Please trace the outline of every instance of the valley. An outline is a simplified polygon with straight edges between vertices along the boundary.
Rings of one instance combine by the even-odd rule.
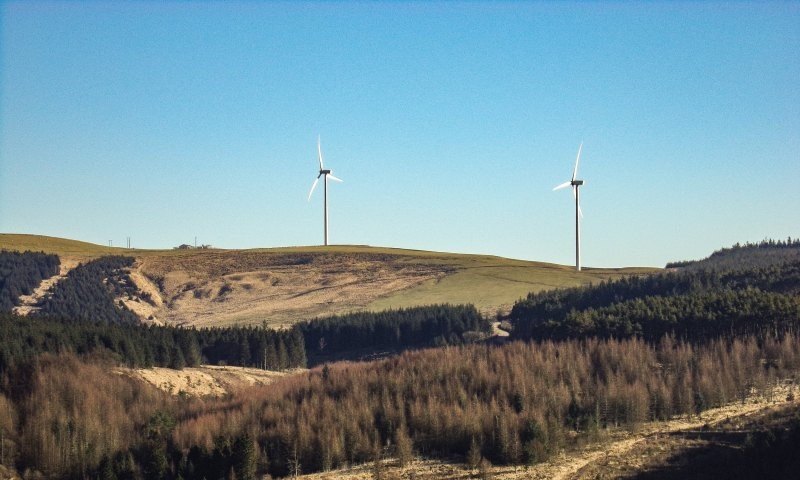
[[[128,255],[106,255],[104,248],[31,237],[46,253],[20,253],[9,247],[0,252],[2,312],[0,326],[0,472],[14,479],[28,467],[54,478],[232,478],[285,477],[330,478],[634,478],[666,472],[678,478],[696,450],[713,462],[741,451],[751,466],[763,462],[786,469],[784,449],[795,445],[797,384],[800,379],[800,241],[768,241],[720,250],[706,258],[666,269],[573,270],[569,267],[493,257],[362,247],[113,252]],[[505,281],[529,291],[507,305]],[[477,302],[458,305],[426,302],[468,296]],[[5,245],[25,245],[18,236],[5,236]]]

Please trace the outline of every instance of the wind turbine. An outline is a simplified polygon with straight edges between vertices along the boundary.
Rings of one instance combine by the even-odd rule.
[[[575,165],[571,181],[566,182],[555,187],[553,191],[572,186],[573,195],[575,199],[576,211],[575,215],[576,235],[576,271],[581,271],[580,240],[580,220],[583,216],[579,202],[579,187],[583,185],[585,181],[576,179],[577,175],[579,161],[582,149],[582,142],[581,142],[577,156]]]
[[[328,178],[338,182],[342,182],[344,181],[334,176],[330,169],[324,169],[323,160],[323,156],[321,150],[321,141],[318,135],[318,157],[320,170],[317,177],[313,183],[308,196],[308,201],[309,201],[317,185],[320,178],[324,176],[324,245],[328,246],[328,207],[327,192]]]

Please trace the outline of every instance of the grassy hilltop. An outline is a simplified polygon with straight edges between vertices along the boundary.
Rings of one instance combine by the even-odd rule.
[[[200,326],[223,325],[243,323],[258,324],[265,320],[274,325],[286,325],[312,317],[362,310],[374,311],[439,303],[471,303],[484,313],[510,309],[512,303],[530,293],[561,287],[578,286],[627,275],[653,272],[653,268],[586,269],[579,274],[570,266],[510,259],[495,256],[459,254],[366,246],[321,246],[234,250],[217,249],[199,250],[150,250],[114,248],[78,241],[35,235],[0,234],[0,249],[42,251],[55,254],[74,263],[106,255],[130,255],[137,259],[131,276],[142,290],[152,293],[155,305],[143,307],[138,314],[173,323],[186,323]]]

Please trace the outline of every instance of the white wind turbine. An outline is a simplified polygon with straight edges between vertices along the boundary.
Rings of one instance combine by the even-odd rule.
[[[580,241],[580,220],[583,216],[579,202],[579,187],[583,185],[585,181],[576,179],[577,175],[579,161],[582,149],[582,142],[579,148],[571,181],[566,182],[555,187],[553,191],[572,186],[573,195],[575,199],[576,209],[575,217],[576,231],[576,270],[581,271]]]
[[[318,155],[320,171],[317,177],[313,183],[308,196],[308,201],[309,201],[317,185],[320,178],[324,176],[324,245],[328,246],[328,209],[327,190],[328,178],[338,182],[344,182],[333,175],[330,169],[324,169],[323,160],[323,156],[321,150],[321,141],[319,136],[318,138]]]

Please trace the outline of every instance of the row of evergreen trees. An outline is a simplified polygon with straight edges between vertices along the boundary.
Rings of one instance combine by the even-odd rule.
[[[307,361],[306,356],[305,343],[301,332],[296,329],[288,330],[276,330],[254,327],[225,327],[227,328],[194,329],[178,328],[172,330],[181,330],[191,337],[196,338],[201,349],[204,363],[234,365],[255,367],[270,370],[279,370],[298,367],[305,367]]]
[[[146,326],[130,323],[89,322],[64,318],[36,317],[21,317],[11,314],[0,314],[0,372],[10,371],[16,366],[32,360],[44,353],[73,353],[81,355],[109,354],[120,364],[135,367],[163,366],[177,369],[203,364],[234,365],[276,370],[306,366],[306,359],[303,337],[299,331],[280,331],[249,327],[233,327],[221,329],[199,329],[162,326]]]
[[[9,312],[18,304],[20,295],[28,295],[45,279],[59,273],[60,260],[56,255],[26,251],[22,253],[2,250],[0,254],[0,312]]]
[[[364,355],[365,350],[378,351],[389,349],[394,352],[410,348],[449,344],[462,344],[469,340],[469,332],[487,334],[490,325],[473,306],[455,306],[441,305],[377,313],[361,313],[320,319],[300,324],[289,330],[278,330],[250,326],[200,329],[166,326],[149,326],[131,322],[88,321],[80,318],[43,316],[21,317],[11,314],[0,314],[0,371],[8,370],[13,365],[41,354],[70,352],[83,355],[108,351],[121,364],[133,367],[163,366],[178,369],[203,363],[254,367],[275,370],[307,366],[306,351],[314,352],[317,360],[328,357],[351,358]]]
[[[797,260],[800,256],[800,239],[788,237],[785,241],[781,240],[768,239],[755,243],[736,244],[731,247],[723,248],[714,252],[707,258],[700,260],[679,261],[666,263],[666,268],[699,269],[763,266],[777,263],[788,260]]]
[[[525,335],[539,339],[547,338],[558,339],[595,337],[610,338],[642,337],[650,341],[656,341],[666,334],[673,334],[680,338],[701,341],[724,335],[732,337],[739,335],[781,335],[791,332],[800,331],[800,297],[780,294],[753,289],[702,292],[673,296],[648,296],[616,303],[596,309],[572,310],[563,317],[556,320],[534,321],[523,324],[515,332],[516,338]]]
[[[595,336],[608,337],[640,336],[654,340],[669,332],[690,340],[700,340],[715,336],[766,331],[775,334],[800,327],[799,303],[797,295],[800,290],[800,258],[789,260],[782,258],[774,264],[744,266],[720,269],[682,269],[646,276],[625,278],[587,287],[533,293],[513,306],[510,316],[514,329],[512,335],[519,339],[535,339]]]
[[[321,360],[340,357],[357,351],[362,355],[390,350],[394,352],[410,348],[415,348],[463,344],[471,340],[488,334],[491,328],[487,320],[483,318],[473,305],[433,305],[427,306],[378,312],[358,312],[322,318],[298,324],[295,328],[300,330],[305,340],[306,351],[314,354],[314,359]]]

